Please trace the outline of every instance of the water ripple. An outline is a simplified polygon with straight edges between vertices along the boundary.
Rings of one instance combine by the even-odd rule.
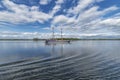
[[[38,79],[43,80],[119,80],[120,74],[120,63],[116,62],[116,59],[108,58],[104,57],[106,56],[100,55],[103,53],[94,53],[92,54],[85,54],[87,55],[77,54],[73,55],[64,57],[65,56],[54,57],[44,58],[46,59],[36,58],[32,59],[24,60],[19,61],[5,64],[1,64],[0,67],[0,80],[40,80]]]

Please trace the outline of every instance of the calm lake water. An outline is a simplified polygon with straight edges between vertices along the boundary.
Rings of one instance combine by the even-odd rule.
[[[43,42],[45,41],[36,41],[38,42],[32,41],[0,41],[0,80],[120,80],[120,41],[118,40],[83,40],[80,41],[74,41],[69,44],[61,44],[47,45]]]

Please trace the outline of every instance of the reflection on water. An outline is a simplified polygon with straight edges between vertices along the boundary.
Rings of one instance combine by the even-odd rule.
[[[35,42],[31,41],[1,41],[0,44],[0,80],[120,80],[120,41],[114,40],[116,41],[106,41],[108,40],[96,41],[98,40],[92,41],[93,40],[89,41],[75,41],[70,43],[72,44],[59,44],[47,45],[42,41]]]

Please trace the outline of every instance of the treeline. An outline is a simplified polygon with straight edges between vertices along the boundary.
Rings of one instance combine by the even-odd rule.
[[[0,41],[29,41],[34,40],[32,41],[42,40],[46,40],[44,39],[0,39]]]
[[[112,38],[114,39],[106,39],[108,38],[104,39],[100,39],[102,38],[96,39],[86,39],[74,38],[53,38],[56,40],[120,40],[119,38],[117,39]],[[32,41],[30,40],[36,41],[47,40],[45,39],[34,38],[32,39],[0,39],[0,41],[6,41],[4,40],[9,41],[17,41],[15,40],[19,41],[23,40],[24,41]]]
[[[57,40],[81,40],[78,38],[54,38]]]

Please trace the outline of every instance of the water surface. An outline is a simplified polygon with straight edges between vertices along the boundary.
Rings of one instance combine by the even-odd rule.
[[[84,41],[74,41],[69,44],[61,44],[47,45],[43,42],[45,41],[36,41],[38,42],[32,41],[0,41],[0,80],[120,80],[120,41],[118,40],[86,40]]]

